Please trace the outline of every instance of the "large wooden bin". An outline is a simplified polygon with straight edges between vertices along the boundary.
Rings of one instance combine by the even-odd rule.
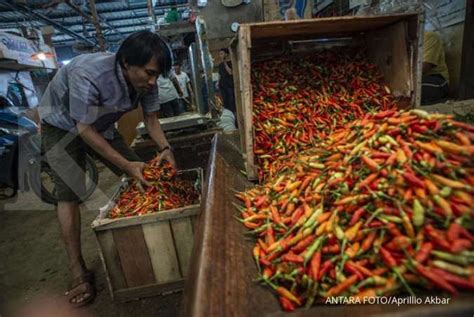
[[[99,216],[91,223],[97,239],[100,254],[105,270],[108,285],[112,299],[121,301],[142,298],[182,290],[191,258],[194,240],[194,222],[201,208],[200,204],[169,210],[146,215],[115,219],[108,219],[107,216],[119,194],[128,184],[123,182],[108,204],[100,210]],[[202,168],[183,171],[185,178],[196,179],[200,186],[202,179]]]
[[[252,118],[253,110],[251,76],[252,61],[264,58],[291,53],[305,52],[330,47],[331,42],[346,45],[355,45],[366,47],[369,60],[378,66],[384,76],[385,83],[391,90],[394,95],[402,99],[401,106],[406,107],[418,107],[420,102],[422,44],[423,32],[423,15],[411,13],[368,17],[342,17],[289,21],[285,21],[244,24],[240,25],[238,34],[231,44],[231,56],[233,67],[237,112],[241,136],[241,142],[248,178],[254,181],[257,177],[257,171],[254,159],[253,146],[254,135]]]

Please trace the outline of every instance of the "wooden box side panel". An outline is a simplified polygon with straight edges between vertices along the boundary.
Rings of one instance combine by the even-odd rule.
[[[181,279],[182,275],[181,274],[172,232],[169,221],[162,221],[160,222],[150,223],[143,226],[143,231],[155,277],[156,283],[161,284],[174,281]]]
[[[366,40],[368,50],[368,54],[371,61],[376,64],[378,68],[381,72],[387,85],[391,90],[392,94],[397,97],[407,97],[411,99],[413,91],[412,72],[408,47],[407,42],[407,26],[406,22],[399,22],[391,26],[367,33]]]
[[[127,287],[134,287],[152,284],[154,284],[156,281],[152,264],[148,250],[148,246],[145,239],[144,232],[141,225],[137,225],[135,226],[112,229],[113,236],[123,272],[126,281]]]
[[[116,290],[125,289],[127,288],[127,286],[121,265],[120,258],[118,254],[113,235],[111,230],[107,231],[102,231],[96,232],[97,244],[98,242],[100,256],[103,264],[106,275],[108,286],[112,299],[115,299],[114,294]]]
[[[170,221],[170,225],[172,233],[174,240],[175,251],[176,255],[179,265],[180,273],[180,277],[185,278],[190,264],[192,252],[194,244],[193,224],[190,216],[186,218],[182,218],[176,219]]]

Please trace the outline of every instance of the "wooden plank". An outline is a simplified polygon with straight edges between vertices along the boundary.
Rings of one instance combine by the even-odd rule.
[[[160,221],[169,220],[198,214],[200,209],[200,205],[193,205],[186,207],[163,211],[145,215],[114,219],[98,219],[94,221],[92,226],[94,230],[99,231],[121,228],[138,225],[152,223]]]
[[[373,16],[348,16],[324,18],[286,21],[278,21],[242,24],[241,27],[245,25],[250,27],[252,40],[256,40],[264,38],[278,38],[291,36],[297,34],[304,34],[311,35],[315,37],[333,36],[343,33],[347,34],[356,33],[377,29],[417,15],[412,13],[407,14],[396,14]]]
[[[150,257],[156,283],[161,284],[176,281],[181,279],[179,264],[176,254],[175,247],[169,221],[159,221],[161,222],[150,223],[143,226],[143,233]]]
[[[190,217],[171,220],[170,222],[175,244],[176,253],[178,257],[181,275],[183,278],[187,276],[187,272],[189,267],[194,241],[193,230],[193,225]]]
[[[243,137],[245,140],[245,147],[243,150],[246,160],[246,171],[249,179],[257,179],[256,167],[254,162],[253,141],[254,137],[253,128],[253,99],[251,81],[251,59],[250,54],[251,44],[250,29],[247,25],[242,25],[239,30],[239,45],[238,47],[241,59],[239,64],[240,68],[240,77],[241,93],[244,122],[243,130]]]
[[[234,88],[236,105],[237,113],[237,123],[242,136],[243,134],[243,128],[245,125],[245,109],[243,108],[242,93],[242,83],[241,79],[242,75],[242,64],[241,60],[242,58],[239,44],[239,39],[240,35],[238,35],[231,44],[231,50],[232,66],[235,71],[233,72],[234,78]],[[241,148],[244,149],[246,148],[246,140],[243,136],[241,139]]]
[[[114,240],[112,233],[112,231],[105,231],[101,232],[96,232],[97,241],[99,248],[99,252],[106,276],[108,286],[112,299],[114,299],[114,292],[118,290],[125,289],[127,286],[123,273],[119,257]]]
[[[400,22],[388,27],[370,32],[365,36],[368,49],[369,58],[376,64],[384,76],[384,81],[391,90],[392,94],[398,97],[402,96],[411,98],[413,89],[411,72],[406,39],[406,26],[404,22]]]
[[[136,225],[112,230],[114,239],[127,285],[129,287],[133,287],[154,284],[155,280],[153,269],[141,225]]]
[[[155,296],[157,295],[164,294],[172,292],[177,292],[182,290],[184,285],[184,279],[179,281],[162,284],[158,284],[140,287],[131,288],[118,291],[115,294],[115,299],[119,301],[126,301]]]

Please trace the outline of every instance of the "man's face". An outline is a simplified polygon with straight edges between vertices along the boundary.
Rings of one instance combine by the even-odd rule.
[[[226,60],[227,58],[227,53],[223,51],[221,51],[220,50],[219,55],[222,60]]]
[[[179,75],[181,72],[181,70],[180,65],[175,65],[174,67],[175,73]]]
[[[124,63],[125,69],[125,76],[129,84],[134,88],[137,93],[143,93],[148,92],[155,88],[157,79],[160,74],[160,69],[156,58],[154,56],[148,63],[143,66],[129,65],[126,63]]]

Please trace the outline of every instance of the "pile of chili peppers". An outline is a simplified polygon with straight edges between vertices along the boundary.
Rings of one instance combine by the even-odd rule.
[[[142,190],[135,181],[126,189],[120,194],[115,206],[109,213],[109,218],[120,218],[148,214],[160,211],[178,208],[199,203],[199,192],[195,189],[193,181],[180,179],[176,174],[176,170],[167,162],[162,162],[158,165],[159,157],[156,157],[148,163],[144,170],[144,178],[153,185]]]
[[[240,220],[258,240],[252,252],[260,272],[260,280],[275,290],[284,309],[290,311],[301,305],[309,306],[331,296],[351,296],[358,298],[387,295],[405,291],[413,296],[418,289],[436,289],[454,295],[460,290],[474,290],[474,126],[459,122],[446,115],[430,114],[420,110],[402,111],[387,110],[363,116],[334,131],[314,147],[296,155],[291,160],[281,159],[273,163],[273,176],[258,186],[236,195],[246,206],[239,206]]]
[[[375,65],[369,63],[360,49],[339,48],[319,52],[296,58],[281,58],[258,62],[252,65],[253,109],[253,120],[255,130],[254,149],[260,182],[272,171],[272,162],[279,157],[290,157],[295,153],[310,148],[324,139],[335,129],[361,117],[369,111],[393,108],[396,100],[382,83],[382,77]]]

